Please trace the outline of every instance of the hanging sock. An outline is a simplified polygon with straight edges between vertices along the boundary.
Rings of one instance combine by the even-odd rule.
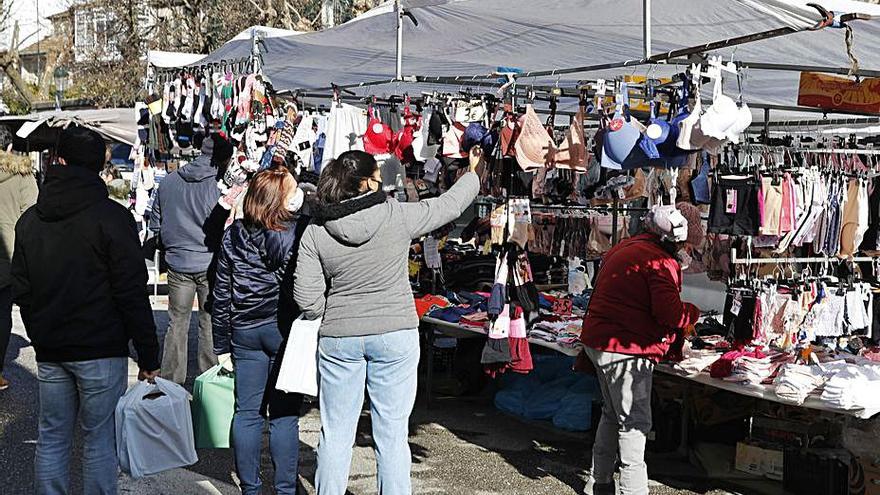
[[[165,83],[163,89],[162,108],[161,112],[162,118],[166,123],[170,123],[170,118],[169,107],[171,103],[172,96],[172,87],[170,83]]]
[[[175,121],[180,117],[181,106],[183,102],[183,83],[178,77],[173,83],[174,94],[173,95],[174,101],[173,99],[174,114],[171,120]]]
[[[197,104],[194,115],[194,125],[204,131],[207,127],[207,121],[204,114],[205,110],[206,94],[206,80],[203,76],[196,85],[196,91],[198,95]]]
[[[187,122],[191,122],[193,114],[194,92],[194,81],[191,77],[187,77],[185,81],[182,84],[182,105],[180,109],[180,113],[181,119]]]
[[[236,125],[247,123],[251,117],[251,107],[255,80],[255,76],[251,73],[244,81],[243,86],[238,95],[237,108]]]
[[[218,73],[213,73],[211,80],[211,86],[210,88],[212,96],[212,103],[210,111],[211,120],[218,120],[222,118],[224,110],[223,103],[223,97],[222,93],[224,85],[224,78],[222,74]]]

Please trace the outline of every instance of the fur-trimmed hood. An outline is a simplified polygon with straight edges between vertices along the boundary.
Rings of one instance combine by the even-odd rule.
[[[25,176],[33,174],[33,170],[30,157],[18,155],[4,151],[0,151],[0,182],[5,181],[14,176],[19,175]]]

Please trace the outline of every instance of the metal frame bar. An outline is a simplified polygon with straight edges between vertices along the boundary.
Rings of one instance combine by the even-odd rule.
[[[741,258],[737,257],[737,251],[735,248],[731,250],[731,264],[738,265],[780,264],[787,263],[818,263],[841,262],[875,262],[880,258],[876,257],[860,257],[842,258],[829,256],[823,257],[794,257],[772,258]]]
[[[776,71],[799,72],[807,71],[843,75],[855,75],[865,77],[880,77],[880,70],[860,69],[853,73],[851,68],[806,65],[769,63],[742,61],[733,61],[739,67],[760,70]],[[680,65],[689,65],[690,61],[686,59],[673,59],[668,61],[669,64]]]

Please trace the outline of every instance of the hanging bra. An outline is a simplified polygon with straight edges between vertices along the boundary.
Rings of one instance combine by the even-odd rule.
[[[368,153],[374,155],[380,155],[392,152],[393,134],[390,126],[382,122],[376,115],[374,108],[371,105],[368,109],[369,120],[366,131],[364,135],[364,150]]]
[[[554,146],[553,141],[535,112],[533,107],[530,103],[526,108],[526,112],[520,119],[519,126],[521,130],[515,144],[517,162],[522,169],[526,171],[547,166]]]
[[[586,140],[584,132],[584,117],[585,109],[583,106],[579,106],[578,110],[571,123],[565,133],[564,139],[554,153],[554,163],[557,168],[581,171],[586,171],[587,165],[589,161],[589,157],[586,146]]]

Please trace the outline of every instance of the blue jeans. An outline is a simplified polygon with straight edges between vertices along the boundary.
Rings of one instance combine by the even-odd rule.
[[[259,494],[261,489],[260,472],[262,437],[265,420],[260,411],[273,363],[283,339],[275,323],[251,329],[232,331],[232,355],[235,371],[235,410],[232,427],[232,440],[236,468],[243,494]],[[277,494],[290,495],[296,494],[299,444],[299,416],[288,416],[269,420],[270,450],[275,472],[274,486]]]
[[[69,494],[70,478],[69,468],[72,444],[77,416],[84,433],[83,460],[83,492],[89,494],[116,494],[118,473],[114,413],[118,401],[125,391],[127,382],[127,358],[119,357],[77,362],[49,363],[38,363],[38,372],[40,403],[39,431],[35,459],[35,493],[48,495]]]
[[[317,455],[316,487],[318,495],[342,495],[346,493],[353,447],[358,422],[363,405],[365,382],[371,405],[372,433],[378,468],[378,491],[383,495],[409,495],[411,491],[411,455],[408,442],[409,418],[415,402],[417,383],[417,369],[419,358],[419,330],[413,329],[362,337],[322,337],[319,341],[320,409],[322,427]]]

